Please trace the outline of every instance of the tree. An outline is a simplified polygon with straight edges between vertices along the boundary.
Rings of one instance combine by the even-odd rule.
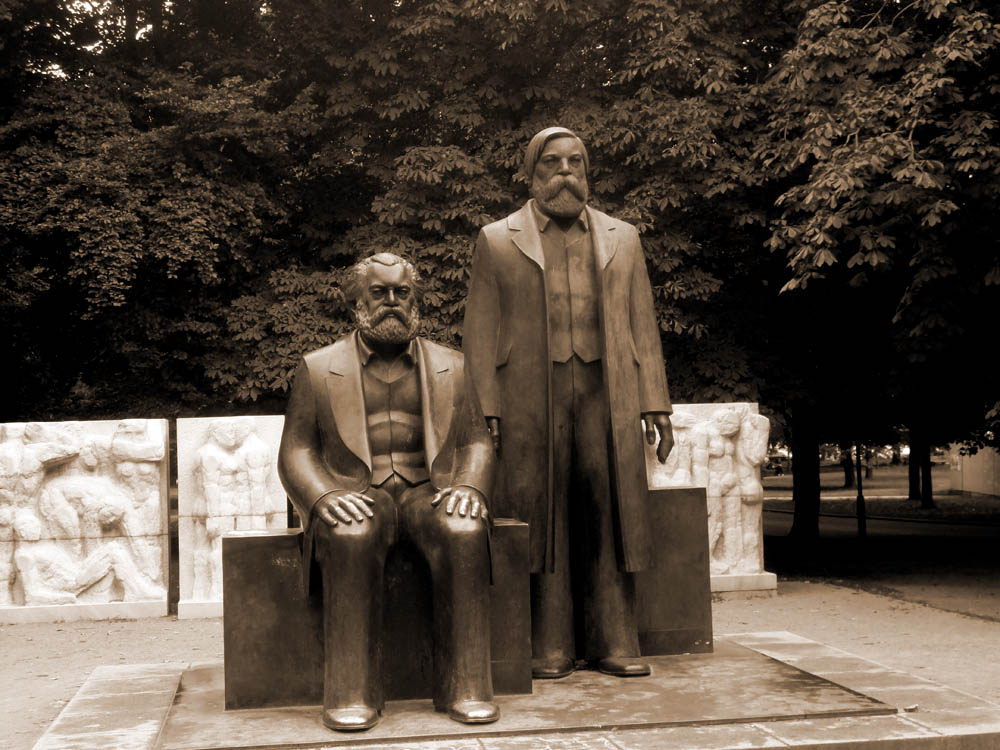
[[[996,10],[986,4],[922,0],[915,2],[826,2],[805,4],[795,43],[782,57],[762,91],[775,102],[757,154],[772,180],[783,184],[768,246],[787,257],[791,274],[784,291],[809,295],[817,284],[834,283],[839,290],[868,289],[894,306],[888,317],[878,314],[891,327],[879,341],[892,352],[885,389],[896,403],[896,421],[929,429],[941,437],[970,432],[970,419],[981,423],[996,390],[971,365],[978,335],[983,335],[996,303],[1000,269],[993,210],[998,190],[996,129],[998,24]],[[947,393],[957,401],[954,409],[929,408],[932,393]]]

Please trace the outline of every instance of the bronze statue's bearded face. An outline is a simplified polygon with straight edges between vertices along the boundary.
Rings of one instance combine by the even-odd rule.
[[[366,339],[374,343],[397,344],[407,343],[416,336],[420,322],[414,286],[409,269],[403,262],[387,265],[377,262],[373,262],[368,265],[355,306],[355,314],[359,330]]]
[[[530,192],[544,212],[551,216],[563,218],[574,218],[583,211],[589,196],[589,191],[586,174],[586,163],[582,145],[576,137],[563,136],[554,138],[546,143],[534,168]]]

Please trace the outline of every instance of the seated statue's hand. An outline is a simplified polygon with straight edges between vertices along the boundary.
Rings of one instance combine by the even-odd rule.
[[[460,517],[468,516],[472,518],[482,517],[485,521],[487,517],[487,510],[484,495],[474,487],[460,486],[444,488],[435,494],[431,501],[432,506],[437,506],[444,503],[445,514],[451,515],[457,512]]]
[[[374,515],[370,508],[375,505],[375,501],[365,494],[358,492],[329,493],[319,499],[313,509],[313,514],[331,527],[335,527],[341,522],[349,525],[353,522],[362,523],[366,517],[370,518]]]

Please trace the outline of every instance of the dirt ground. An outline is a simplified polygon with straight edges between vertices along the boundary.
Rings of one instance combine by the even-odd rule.
[[[814,581],[780,580],[778,596],[771,598],[722,600],[713,604],[715,634],[777,630],[788,630],[860,656],[1000,703],[1000,675],[994,667],[1000,662],[1000,622],[952,612],[855,587]],[[0,716],[5,717],[0,734],[0,746],[9,750],[29,750],[95,667],[110,664],[204,661],[223,658],[222,620],[181,620],[171,617],[148,620],[3,626],[0,630],[0,666],[4,682],[0,695]],[[996,587],[995,580],[978,582],[979,587]]]

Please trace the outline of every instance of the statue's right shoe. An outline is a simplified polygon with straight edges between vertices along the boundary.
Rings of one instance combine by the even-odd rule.
[[[366,730],[374,726],[380,719],[379,712],[373,708],[363,705],[324,709],[322,716],[323,724],[328,728],[338,731],[349,732]]]
[[[574,660],[569,657],[549,657],[532,659],[532,679],[557,679],[566,677],[573,673],[576,665]]]

